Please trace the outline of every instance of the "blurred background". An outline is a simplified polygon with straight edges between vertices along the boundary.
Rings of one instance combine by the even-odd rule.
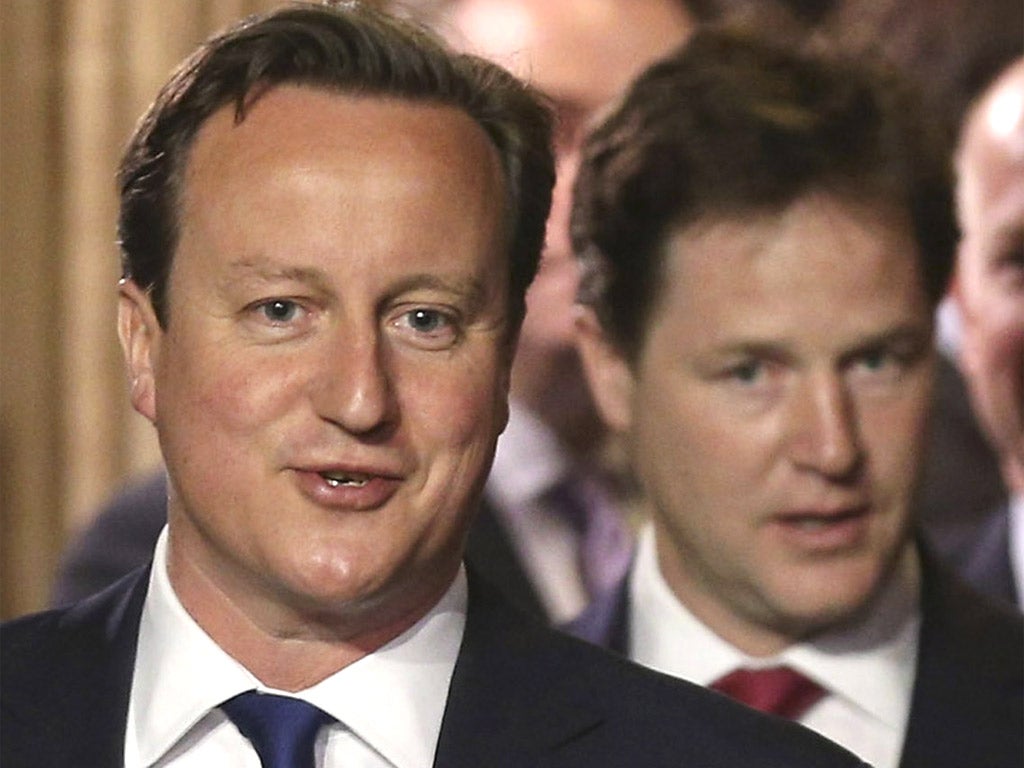
[[[119,155],[133,125],[175,64],[211,32],[238,17],[277,5],[274,0],[209,0],[185,3],[150,0],[4,0],[0,7],[0,589],[0,616],[8,618],[45,606],[57,558],[65,542],[131,473],[158,465],[158,455],[152,428],[130,409],[115,328],[115,291],[120,268],[114,234],[117,203],[114,175]]]

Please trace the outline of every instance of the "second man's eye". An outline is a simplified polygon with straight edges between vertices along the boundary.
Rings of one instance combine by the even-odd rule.
[[[861,361],[862,365],[869,370],[876,371],[883,369],[888,364],[892,362],[892,357],[886,350],[869,350],[863,354]]]
[[[746,361],[733,367],[730,372],[731,376],[738,381],[745,384],[751,384],[757,382],[763,373],[764,367],[762,363],[758,361]]]

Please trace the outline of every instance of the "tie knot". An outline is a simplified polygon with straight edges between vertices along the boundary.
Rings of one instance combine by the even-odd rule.
[[[335,719],[310,703],[294,698],[248,691],[222,703],[221,708],[241,732],[253,745],[260,758],[263,768],[314,768],[314,745],[319,728]]]
[[[797,719],[825,695],[825,689],[802,674],[785,665],[757,670],[739,669],[721,678],[712,684],[711,688],[727,695],[740,702],[758,710],[791,719]]]

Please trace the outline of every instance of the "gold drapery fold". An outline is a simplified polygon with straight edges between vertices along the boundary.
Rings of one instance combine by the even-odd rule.
[[[235,19],[279,4],[270,0],[200,0],[168,3],[160,0],[5,0],[0,10],[0,375],[0,616],[8,618],[45,606],[59,554],[66,542],[127,477],[159,463],[152,427],[130,410],[115,329],[116,292],[119,264],[115,241],[117,199],[114,176],[119,153],[136,120],[177,62],[208,34]]]

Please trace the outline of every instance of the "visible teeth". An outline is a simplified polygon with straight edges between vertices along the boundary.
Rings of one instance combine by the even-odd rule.
[[[366,485],[368,481],[368,477],[327,473],[321,473],[321,475],[330,487],[361,487]]]

